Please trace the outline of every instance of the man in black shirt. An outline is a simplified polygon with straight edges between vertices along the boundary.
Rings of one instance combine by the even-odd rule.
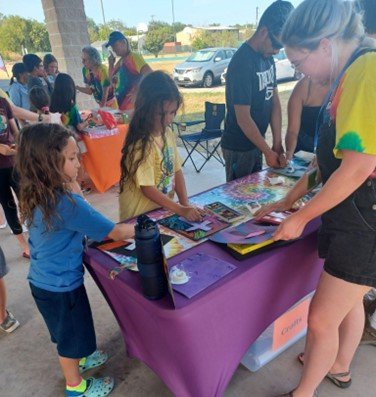
[[[278,39],[284,23],[293,8],[291,2],[278,0],[266,9],[261,18],[256,33],[240,47],[233,57],[228,67],[226,78],[226,99],[227,111],[225,123],[225,130],[222,138],[221,145],[226,165],[226,179],[229,181],[262,170],[262,153],[264,154],[267,164],[272,167],[278,167],[283,166],[283,151],[281,135],[281,108],[276,81],[276,73],[273,55],[277,54],[282,46]],[[269,147],[264,138],[267,128],[270,123],[273,136],[273,147]]]

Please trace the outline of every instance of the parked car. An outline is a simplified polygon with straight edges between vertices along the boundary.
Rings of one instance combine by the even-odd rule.
[[[226,82],[226,78],[227,70],[228,68],[226,67],[224,71],[221,75],[220,80],[221,78],[221,84],[225,84]]]
[[[300,72],[296,70],[287,57],[284,49],[281,49],[279,53],[275,55],[274,56],[276,71],[277,80],[291,79],[295,79],[298,80],[303,76]]]
[[[300,72],[295,69],[287,57],[284,49],[281,49],[279,53],[274,56],[276,71],[277,81],[288,79],[294,79],[298,80],[303,76]],[[221,83],[225,85],[226,81],[227,66],[224,71],[221,75]]]
[[[200,50],[194,53],[184,62],[175,66],[173,73],[173,78],[178,85],[185,86],[190,86],[201,85],[205,87],[211,87],[215,82],[220,80],[221,75],[229,63],[236,50],[235,48],[221,47],[223,48],[209,48]]]

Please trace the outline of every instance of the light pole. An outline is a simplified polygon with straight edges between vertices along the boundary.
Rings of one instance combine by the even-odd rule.
[[[102,16],[103,20],[103,24],[106,25],[105,16],[103,2],[103,0],[100,0],[101,6]]]
[[[175,21],[174,3],[174,0],[171,0],[172,16],[173,25],[171,26],[173,27],[174,41],[176,42]]]

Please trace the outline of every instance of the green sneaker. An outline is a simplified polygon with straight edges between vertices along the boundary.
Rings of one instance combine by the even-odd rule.
[[[12,313],[7,310],[6,309],[7,315],[7,316],[3,322],[4,323],[0,324],[0,330],[7,333],[10,333],[17,329],[20,325],[20,324],[12,314]]]

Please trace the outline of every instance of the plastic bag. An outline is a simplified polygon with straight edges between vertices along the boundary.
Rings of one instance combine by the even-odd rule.
[[[116,120],[112,114],[104,111],[100,109],[99,108],[98,113],[107,129],[111,129],[116,128],[117,124]]]

